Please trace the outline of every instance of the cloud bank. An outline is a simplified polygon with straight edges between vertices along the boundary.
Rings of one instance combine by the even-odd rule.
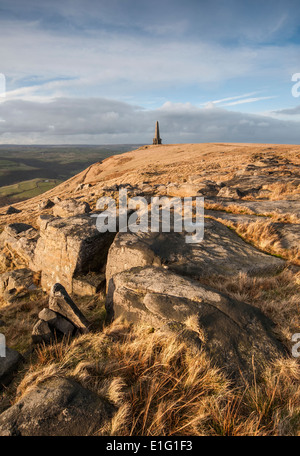
[[[59,98],[46,103],[21,100],[10,100],[0,103],[0,143],[5,144],[106,144],[128,143],[147,144],[152,142],[156,119],[160,122],[161,135],[164,143],[223,142],[239,142],[280,143],[295,144],[300,143],[300,131],[298,122],[277,119],[260,115],[255,115],[230,111],[226,109],[213,106],[202,108],[196,107],[189,103],[184,104],[167,102],[159,108],[151,110],[135,105],[118,101],[101,98]]]

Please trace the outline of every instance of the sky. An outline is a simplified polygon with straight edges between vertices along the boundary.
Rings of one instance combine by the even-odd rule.
[[[159,123],[163,143],[220,142],[244,142],[300,144],[300,4],[298,0],[151,0],[0,0],[0,144],[147,144],[152,142],[156,119]]]

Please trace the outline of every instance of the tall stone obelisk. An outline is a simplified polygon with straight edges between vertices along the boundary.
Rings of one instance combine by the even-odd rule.
[[[162,142],[161,137],[160,139],[159,127],[159,123],[157,120],[155,130],[155,137],[153,139],[153,145],[161,144]]]

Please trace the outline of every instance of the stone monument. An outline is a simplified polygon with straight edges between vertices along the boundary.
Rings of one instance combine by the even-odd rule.
[[[162,141],[160,137],[159,128],[159,123],[157,120],[155,130],[155,137],[153,139],[153,145],[157,145],[162,143]]]

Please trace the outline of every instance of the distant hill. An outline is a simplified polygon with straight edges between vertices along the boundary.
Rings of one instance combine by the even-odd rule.
[[[63,181],[82,171],[87,167],[110,156],[123,153],[139,147],[139,145],[127,144],[129,145],[110,145],[88,146],[67,145],[57,146],[42,146],[0,145],[0,187],[34,179],[54,179]]]
[[[57,146],[42,146],[0,145],[0,207],[24,200],[38,195],[53,188],[60,183],[79,173],[87,167],[112,155],[117,155],[139,147],[139,145],[110,145],[88,146],[67,145]]]

